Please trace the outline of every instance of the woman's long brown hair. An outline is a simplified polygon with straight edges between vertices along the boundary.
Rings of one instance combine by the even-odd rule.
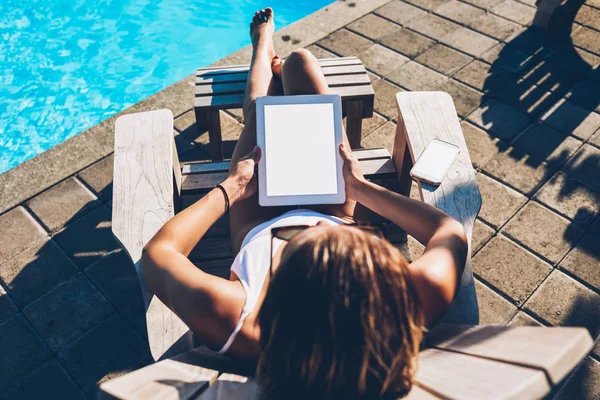
[[[411,390],[422,333],[423,318],[418,295],[409,275],[408,264],[396,248],[386,241],[356,228],[329,228],[309,229],[292,240],[284,250],[279,268],[274,275],[259,314],[261,356],[257,373],[267,395],[274,399],[315,399],[328,398],[361,399],[378,399],[397,397],[407,394]]]

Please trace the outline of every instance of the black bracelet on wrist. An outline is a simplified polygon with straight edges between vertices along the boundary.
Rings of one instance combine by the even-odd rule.
[[[220,184],[219,184],[214,187],[220,189],[223,194],[225,200],[226,208],[225,213],[228,213],[230,206],[230,202],[229,197],[226,191],[222,185]]]

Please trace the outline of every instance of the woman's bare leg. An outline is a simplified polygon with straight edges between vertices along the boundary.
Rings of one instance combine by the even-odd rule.
[[[253,50],[250,70],[245,92],[243,108],[245,123],[244,128],[233,152],[230,166],[235,166],[239,159],[252,151],[256,144],[256,126],[255,103],[256,97],[281,94],[280,82],[273,78],[272,63],[280,61],[276,57],[272,38],[274,30],[273,18],[274,14],[272,9],[268,8],[255,13],[250,28]],[[285,212],[291,208],[269,207],[260,207],[258,203],[258,196],[254,195],[231,206],[230,211],[230,227],[233,251],[236,255],[247,232],[259,224]]]
[[[329,88],[317,59],[311,52],[305,49],[297,49],[286,59],[281,72],[281,77],[283,89],[285,95],[321,94],[329,94]],[[352,220],[355,210],[356,202],[348,199],[345,203],[341,204],[311,206],[307,207],[326,214],[334,215],[348,220]],[[348,140],[344,129],[343,138],[345,144],[349,146]]]

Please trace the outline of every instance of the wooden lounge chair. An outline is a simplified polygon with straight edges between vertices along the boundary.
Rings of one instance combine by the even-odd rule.
[[[471,399],[492,398],[531,399],[543,397],[569,373],[594,345],[585,328],[563,328],[479,326],[439,324],[428,336],[420,357],[416,383],[408,399]],[[167,110],[122,116],[116,123],[113,216],[113,232],[127,250],[137,267],[143,246],[174,213],[194,201],[226,176],[228,162],[190,164],[179,168],[172,136],[172,114]],[[148,339],[154,358],[164,360],[101,384],[101,397],[126,399],[157,398],[187,399],[196,398],[255,398],[259,389],[251,377],[252,368],[237,363],[202,346],[194,347],[194,341],[186,326],[145,288],[142,280],[147,309]],[[481,201],[470,159],[452,100],[448,94],[439,92],[411,92],[397,94],[399,113],[393,158],[385,149],[361,150],[355,151],[366,176],[403,193],[408,193],[410,186],[408,172],[413,162],[433,137],[448,140],[460,146],[462,152],[440,187],[419,185],[422,200],[439,208],[463,223],[470,243],[472,229]],[[206,271],[226,276],[232,258],[227,220],[221,219],[189,257]],[[385,235],[409,257],[405,233],[391,228]],[[458,296],[473,288],[470,255]],[[369,218],[378,218],[372,212]]]
[[[196,75],[195,104],[195,111],[198,128],[208,131],[211,150],[211,160],[216,161],[223,160],[223,154],[219,110],[228,109],[238,109],[242,107],[249,65],[199,68]],[[373,116],[374,93],[370,83],[370,79],[360,59],[356,57],[343,57],[339,58],[320,59],[319,62],[332,93],[338,93],[342,98],[343,112],[347,119],[347,133],[351,147],[355,148],[359,147],[361,134],[361,124],[363,118],[369,118]]]

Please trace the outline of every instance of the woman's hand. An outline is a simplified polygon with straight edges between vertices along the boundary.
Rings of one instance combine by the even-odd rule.
[[[340,154],[344,162],[343,169],[343,174],[345,182],[345,186],[346,196],[351,199],[358,201],[357,197],[360,193],[361,189],[360,188],[366,181],[361,170],[359,161],[356,158],[346,144],[342,143],[339,148]]]
[[[255,146],[252,152],[240,159],[236,165],[232,168],[228,177],[222,184],[226,191],[229,197],[230,205],[239,200],[246,199],[258,191],[257,178],[257,166],[261,156],[260,148]]]

